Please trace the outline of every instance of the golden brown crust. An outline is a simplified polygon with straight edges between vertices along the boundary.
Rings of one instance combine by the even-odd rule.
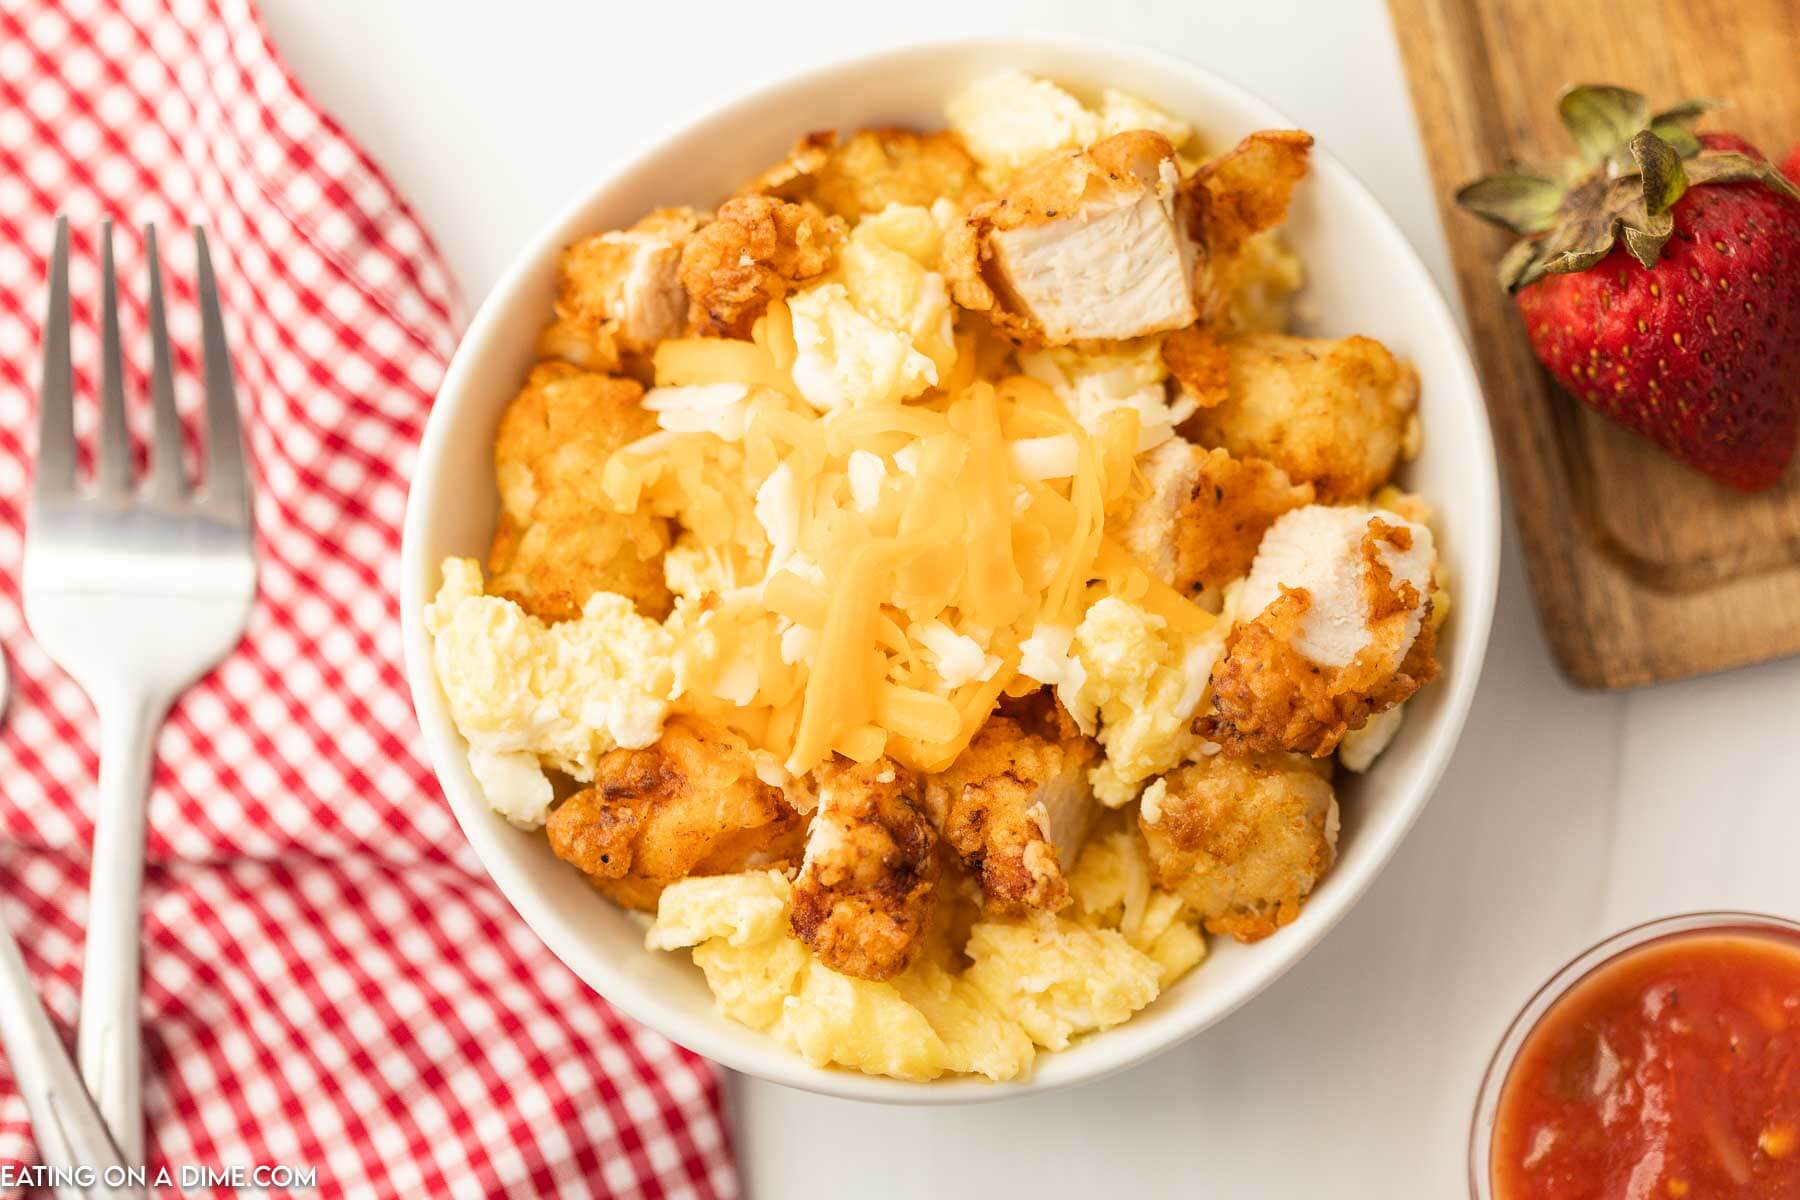
[[[1183,185],[1190,216],[1190,231],[1203,248],[1200,269],[1201,323],[1216,324],[1223,320],[1236,280],[1245,243],[1255,234],[1280,224],[1285,218],[1293,190],[1306,173],[1313,137],[1301,130],[1271,130],[1252,133],[1230,151],[1202,165]]]
[[[1095,142],[1091,147],[1051,154],[1023,168],[1001,193],[977,202],[945,238],[944,272],[958,306],[985,314],[999,333],[1022,346],[1046,345],[1044,330],[1007,286],[995,263],[994,234],[1069,219],[1085,204],[1116,189],[1142,185],[1142,175],[1164,160],[1173,160],[1174,151],[1167,138],[1149,131],[1129,131]]]
[[[1213,408],[1223,403],[1230,397],[1230,354],[1223,341],[1206,327],[1195,325],[1169,334],[1162,343],[1161,350],[1165,365],[1186,394],[1202,408]]]
[[[1305,590],[1288,588],[1257,617],[1234,627],[1211,677],[1214,711],[1195,719],[1194,732],[1239,753],[1290,751],[1321,757],[1331,754],[1346,733],[1362,727],[1371,716],[1403,702],[1437,674],[1432,602],[1403,580],[1396,585],[1378,549],[1385,543],[1403,550],[1411,546],[1411,531],[1373,518],[1361,546],[1368,569],[1363,578],[1372,640],[1347,666],[1332,668],[1313,662],[1294,648],[1294,638],[1312,599]],[[1419,612],[1419,631],[1403,657],[1397,653],[1409,613]]]
[[[1177,439],[1153,449],[1141,464],[1151,489],[1122,512],[1109,517],[1109,528],[1136,557],[1166,583],[1189,594],[1221,586],[1248,573],[1264,533],[1280,515],[1313,501],[1312,485],[1294,485],[1282,469],[1260,458],[1235,458],[1223,449],[1206,450]]]
[[[1188,590],[1221,586],[1249,572],[1263,535],[1280,515],[1313,501],[1313,487],[1308,484],[1292,484],[1286,473],[1272,463],[1252,457],[1237,460],[1221,448],[1206,452],[1199,464],[1199,475],[1179,513],[1174,533],[1177,562],[1175,586]]]
[[[994,715],[1008,719],[1019,725],[1027,734],[1062,744],[1070,743],[1083,737],[1079,725],[1058,698],[1054,688],[1040,687],[1018,696],[1003,695],[996,704]]]
[[[749,193],[772,195],[792,202],[810,202],[828,214],[852,221],[895,204],[928,207],[941,198],[958,204],[975,186],[977,167],[956,132],[944,131],[923,134],[893,126],[859,130],[840,143],[831,131],[814,132],[801,139],[786,159],[758,176],[744,190]]]
[[[1335,833],[1329,761],[1318,763],[1288,755],[1219,755],[1169,773],[1153,821],[1141,812],[1139,822],[1158,885],[1181,896],[1211,931],[1248,942],[1266,937],[1297,917],[1303,901],[1333,861]]]
[[[1416,372],[1377,341],[1359,335],[1330,341],[1256,332],[1224,340],[1228,358],[1228,381],[1222,399],[1214,376],[1208,373],[1200,380],[1203,391],[1194,391],[1182,369],[1174,372],[1188,393],[1203,401],[1203,407],[1181,427],[1183,434],[1203,445],[1228,448],[1236,457],[1262,457],[1282,467],[1294,481],[1314,483],[1320,503],[1360,502],[1391,477],[1405,451],[1420,389]]]
[[[735,734],[698,717],[676,717],[668,723],[660,740],[648,749],[616,749],[600,759],[593,785],[567,798],[550,813],[545,830],[553,853],[580,869],[600,892],[624,907],[653,911],[663,888],[687,876],[728,873],[760,866],[792,866],[800,860],[803,822],[779,791],[758,779],[748,745]]]
[[[657,341],[681,333],[687,304],[676,277],[682,248],[700,225],[703,216],[690,208],[666,208],[651,213],[626,230],[610,231],[580,239],[566,248],[561,259],[554,319],[539,337],[539,353],[586,369],[608,373],[627,369],[648,379],[648,356]]]
[[[1045,808],[1047,785],[1074,786],[1080,795],[1065,794],[1064,802],[1086,805],[1088,812],[1068,815],[1083,827],[1091,824],[1093,805],[1084,776],[1099,756],[1099,747],[1072,727],[1048,729],[1022,712],[1028,724],[1003,715],[990,718],[951,767],[928,782],[928,807],[943,816],[943,837],[972,875],[980,881],[986,911],[1007,915],[1031,909],[1056,912],[1072,899],[1066,881],[1081,839],[1077,835],[1066,862],[1044,824],[1054,818]]]
[[[672,601],[663,580],[661,557],[670,537],[667,521],[646,513],[623,514],[612,511],[595,486],[608,459],[619,447],[656,429],[654,417],[640,406],[643,389],[635,381],[584,371],[565,363],[539,363],[502,416],[493,451],[502,507],[488,557],[492,593],[510,597],[531,613],[549,621],[573,618],[596,590],[628,595],[648,615],[665,616]]]
[[[937,835],[923,810],[923,786],[919,776],[885,757],[860,765],[840,758],[817,769],[818,804],[808,836],[805,862],[794,886],[790,927],[826,966],[840,973],[870,980],[887,980],[903,971],[919,951],[939,870]]]
[[[688,240],[681,259],[679,278],[689,297],[691,325],[702,335],[747,338],[756,319],[796,286],[829,272],[835,260],[837,247],[846,234],[843,219],[824,214],[810,204],[794,204],[770,196],[754,195],[734,198],[720,207],[713,221]]]
[[[956,304],[967,310],[985,315],[997,333],[1022,345],[1033,346],[1042,344],[1041,334],[1031,321],[1005,310],[988,271],[992,260],[992,245],[987,241],[986,204],[976,206],[965,220],[953,226],[946,234],[943,258],[944,274]]]

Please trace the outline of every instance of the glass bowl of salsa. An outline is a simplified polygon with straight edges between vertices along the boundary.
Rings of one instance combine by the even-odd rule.
[[[1800,1200],[1800,922],[1745,912],[1703,912],[1658,919],[1611,936],[1571,961],[1539,990],[1514,1019],[1488,1067],[1478,1099],[1470,1140],[1469,1187],[1476,1200],[1706,1200],[1755,1197],[1759,1200]]]

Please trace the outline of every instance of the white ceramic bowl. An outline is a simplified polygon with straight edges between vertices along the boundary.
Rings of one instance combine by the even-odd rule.
[[[1294,125],[1247,93],[1193,66],[1139,49],[1064,40],[1002,39],[926,43],[838,62],[756,90],[609,170],[526,247],[482,306],[461,344],[430,416],[409,498],[402,557],[404,638],[415,703],[438,779],[478,855],[511,902],[552,951],[617,1008],[681,1044],[734,1069],[812,1091],[897,1103],[951,1103],[1016,1096],[1092,1078],[1137,1062],[1210,1026],[1260,991],[1315,945],[1366,889],[1425,805],[1458,737],[1473,694],[1489,632],[1499,553],[1498,494],[1491,438],[1475,375],[1452,314],[1408,243],[1362,185],[1322,146],[1314,152],[1312,175],[1299,190],[1286,234],[1307,263],[1310,332],[1374,335],[1417,365],[1423,382],[1424,449],[1404,477],[1436,507],[1455,598],[1438,681],[1411,700],[1402,732],[1371,773],[1347,787],[1339,858],[1293,925],[1249,947],[1214,939],[1210,959],[1129,1022],[1041,1058],[1029,1079],[1006,1084],[960,1079],[915,1083],[814,1068],[773,1040],[717,1016],[701,974],[681,955],[646,951],[641,921],[609,904],[552,855],[543,836],[514,830],[486,807],[433,676],[421,611],[437,587],[443,556],[484,554],[497,505],[490,458],[496,422],[531,362],[534,337],[550,309],[558,251],[577,236],[628,224],[650,208],[683,203],[709,207],[811,129],[891,124],[941,128],[944,101],[968,81],[1007,65],[1052,77],[1084,92],[1119,86],[1194,122],[1212,146],[1225,147],[1250,130]]]

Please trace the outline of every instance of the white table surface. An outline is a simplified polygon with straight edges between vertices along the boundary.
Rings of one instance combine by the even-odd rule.
[[[920,1111],[865,1106],[734,1079],[737,1142],[752,1195],[760,1197],[1018,1196],[1443,1197],[1460,1196],[1470,1104],[1485,1059],[1517,1005],[1564,959],[1617,926],[1698,906],[1800,913],[1800,788],[1785,755],[1800,745],[1800,660],[1616,696],[1577,692],[1554,670],[1531,605],[1511,530],[1492,645],[1467,734],[1431,806],[1373,890],[1313,955],[1237,1015],[1156,1061],[1091,1085],[1006,1104]],[[299,77],[379,160],[431,228],[473,306],[525,238],[617,155],[749,84],[842,51],[946,32],[1057,31],[1151,44],[1241,81],[1313,131],[1370,184],[1447,289],[1449,270],[1388,19],[1380,0],[1046,0],[718,5],[633,0],[369,4],[361,0],[264,0],[270,30]]]

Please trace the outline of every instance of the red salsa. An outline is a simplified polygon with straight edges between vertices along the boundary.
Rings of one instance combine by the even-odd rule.
[[[1681,934],[1631,950],[1595,969],[1552,1006],[1527,1037],[1504,1083],[1495,1124],[1491,1164],[1494,1195],[1500,1200],[1713,1200],[1720,1198],[1800,1200],[1800,939],[1748,931]]]

